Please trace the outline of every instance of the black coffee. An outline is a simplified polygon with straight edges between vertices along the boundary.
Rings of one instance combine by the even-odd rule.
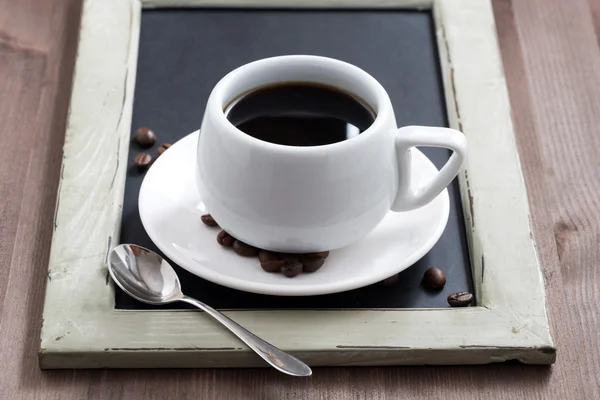
[[[227,118],[239,129],[249,135],[264,141],[291,146],[319,146],[343,141],[358,135],[371,126],[375,118],[375,114],[367,104],[360,99],[338,89],[329,86],[305,83],[287,83],[263,87],[245,95],[231,105],[227,113]]]

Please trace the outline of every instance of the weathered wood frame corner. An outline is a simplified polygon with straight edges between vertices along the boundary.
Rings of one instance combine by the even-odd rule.
[[[490,0],[386,0],[373,3],[367,0],[145,0],[84,0],[77,57],[50,256],[40,351],[40,368],[249,367],[267,366],[250,350],[199,311],[115,311],[114,288],[108,277],[105,263],[108,249],[118,241],[132,112],[141,12],[142,7],[272,6],[277,7],[360,7],[433,8],[450,124],[467,135],[470,149],[463,172],[459,176],[478,306],[456,309],[228,311],[229,316],[275,345],[298,356],[312,366],[451,364],[481,364],[515,359],[524,363],[547,364],[555,362],[556,351],[549,331],[544,284],[530,224],[528,199],[519,160]]]

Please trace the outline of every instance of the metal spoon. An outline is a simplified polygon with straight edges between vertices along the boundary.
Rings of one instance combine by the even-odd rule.
[[[110,253],[108,267],[111,277],[121,289],[134,298],[142,302],[155,305],[166,304],[178,301],[189,303],[201,309],[218,321],[244,342],[260,356],[276,369],[284,373],[295,376],[310,376],[312,372],[309,366],[253,334],[223,314],[207,305],[182,293],[178,277],[171,265],[157,254],[145,248],[131,244],[123,244],[114,248]]]

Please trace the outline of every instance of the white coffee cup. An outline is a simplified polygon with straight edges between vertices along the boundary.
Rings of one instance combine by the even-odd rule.
[[[236,238],[259,248],[282,252],[303,253],[337,249],[354,243],[369,233],[390,210],[400,212],[411,210],[429,203],[449,185],[461,168],[467,149],[466,138],[460,131],[441,127],[409,126],[398,128],[389,96],[379,82],[360,68],[335,59],[306,55],[292,55],[262,59],[239,67],[220,80],[210,94],[203,118],[197,150],[197,180],[205,206],[222,228]],[[319,146],[286,146],[260,140],[242,132],[229,122],[224,110],[228,103],[246,92],[280,82],[309,82],[329,85],[358,96],[369,104],[376,112],[375,122],[360,135],[337,143]],[[425,187],[411,187],[410,150],[414,145],[450,148],[454,153],[436,176]]]

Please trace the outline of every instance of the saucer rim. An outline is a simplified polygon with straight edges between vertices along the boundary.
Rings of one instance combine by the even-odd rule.
[[[138,210],[141,222],[151,241],[170,259],[179,266],[194,275],[211,282],[228,288],[257,294],[292,297],[324,295],[343,292],[361,288],[374,284],[411,267],[431,250],[440,239],[447,226],[450,212],[450,205],[448,189],[444,189],[433,201],[439,197],[443,197],[441,206],[443,215],[440,219],[436,230],[421,247],[403,262],[397,264],[402,266],[390,274],[388,269],[383,273],[374,272],[368,275],[362,275],[341,281],[318,284],[312,283],[298,286],[286,285],[279,285],[275,283],[251,282],[229,275],[225,275],[200,265],[201,273],[198,273],[198,269],[186,265],[187,261],[169,246],[161,245],[164,240],[159,239],[160,235],[156,233],[142,211],[144,207],[143,200],[144,187],[147,185],[153,169],[160,168],[162,164],[169,161],[168,153],[172,156],[173,148],[177,148],[187,141],[195,141],[194,148],[196,148],[200,130],[196,130],[175,142],[169,149],[172,153],[166,152],[158,158],[147,171],[141,184],[138,196]],[[412,152],[421,157],[434,168],[439,171],[427,156],[418,149],[413,147]],[[402,212],[404,213],[412,213],[414,210]]]

